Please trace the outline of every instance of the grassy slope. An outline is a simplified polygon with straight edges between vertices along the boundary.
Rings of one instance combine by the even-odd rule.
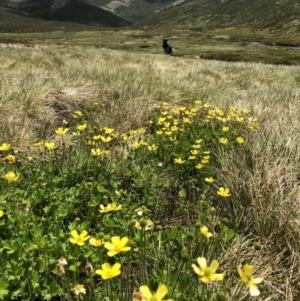
[[[300,30],[298,17],[300,13],[300,6],[296,0],[282,0],[272,4],[267,0],[232,0],[221,3],[220,0],[189,0],[179,5],[169,9],[159,14],[153,15],[146,19],[134,25],[134,28],[143,29],[156,29],[160,28],[171,29],[193,29],[203,31],[219,29],[223,30],[226,29],[233,35],[239,35],[239,37],[243,37],[247,40],[255,38],[264,42],[294,45],[300,45],[300,41],[299,34]]]
[[[69,6],[57,10],[50,14],[46,7],[39,6],[38,11],[33,7],[27,7],[23,13],[17,10],[0,7],[0,32],[41,32],[59,30],[63,29],[69,31],[92,30],[96,30],[95,25],[99,27],[117,27],[130,25],[130,22],[119,17],[110,12],[104,10],[100,8],[77,1],[73,1]],[[47,20],[41,19],[46,16]],[[93,25],[91,26],[85,26],[87,25]]]
[[[48,21],[30,17],[26,16],[20,15],[18,11],[1,7],[0,8],[0,32],[6,33],[10,32],[11,33],[16,33],[25,32],[29,33],[42,32],[46,32],[58,30],[76,31],[85,30],[93,30],[98,29],[93,26],[83,25],[84,24],[79,24],[68,22]]]
[[[77,109],[87,109],[91,113],[89,121],[93,121],[99,126],[111,126],[118,130],[126,130],[146,125],[155,100],[167,100],[173,103],[198,99],[226,108],[232,105],[242,108],[249,108],[259,120],[261,128],[253,140],[247,141],[245,151],[237,152],[235,156],[225,157],[220,168],[220,181],[230,188],[234,200],[243,202],[247,201],[251,202],[251,210],[247,211],[247,226],[251,225],[251,231],[259,236],[263,245],[263,251],[255,253],[241,253],[234,245],[224,256],[223,262],[235,265],[237,252],[241,260],[255,265],[257,275],[265,275],[266,285],[271,288],[278,287],[270,296],[256,300],[299,300],[299,273],[295,265],[300,255],[299,234],[300,228],[299,220],[293,217],[300,214],[299,200],[299,187],[296,177],[300,169],[299,160],[300,154],[299,119],[300,73],[298,67],[275,66],[261,64],[235,63],[195,60],[165,56],[133,53],[88,47],[71,47],[67,52],[65,47],[53,46],[45,46],[40,49],[23,48],[19,49],[4,48],[0,53],[2,88],[0,96],[0,142],[11,142],[15,146],[24,146],[40,138],[49,139],[53,136],[54,130],[61,125],[66,113],[70,114]],[[96,109],[94,105],[95,100],[101,105]],[[245,164],[251,157],[251,164]],[[231,218],[239,220],[239,215]]]

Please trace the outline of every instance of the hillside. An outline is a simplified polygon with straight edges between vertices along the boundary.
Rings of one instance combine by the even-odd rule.
[[[108,11],[79,1],[73,1],[69,5],[53,10],[49,10],[47,2],[39,1],[38,5],[32,2],[30,6],[22,7],[22,10],[10,8],[0,7],[0,32],[40,32],[60,30],[72,31],[85,30],[94,30],[100,27],[119,27],[131,25],[131,22],[123,19]]]
[[[187,1],[174,7],[168,9],[158,14],[153,15],[138,23],[135,27],[151,29],[158,28],[176,28],[180,29],[185,28],[202,30],[243,26],[250,26],[254,29],[265,29],[276,30],[287,29],[300,31],[299,22],[298,18],[300,13],[300,3],[296,0],[281,0],[270,4],[270,1],[266,0],[187,0]]]
[[[97,11],[99,9],[107,11],[121,18],[133,22],[140,20],[164,9],[180,3],[185,0],[127,0],[123,1],[113,0],[83,0],[79,2],[84,6],[92,6],[92,8],[81,11],[83,15],[87,14],[89,15],[84,17],[85,21],[90,18],[94,19],[94,14],[93,10]],[[43,18],[48,17],[58,10],[65,9],[74,3],[79,1],[71,0],[0,0],[0,5],[7,7],[16,9],[24,12],[30,12],[31,15],[37,15]],[[82,19],[80,13],[76,19]],[[67,15],[68,19],[71,15]],[[91,22],[95,22],[92,19]],[[113,16],[109,18],[114,18]]]
[[[46,20],[25,16],[20,14],[20,12],[12,9],[8,9],[0,6],[0,32],[5,33],[19,33],[23,32],[30,33],[40,32],[61,31],[78,31],[83,30],[88,31],[97,29],[97,27],[93,26],[75,23],[69,22],[65,22]],[[4,33],[1,40],[3,42],[10,42],[10,37],[4,38]]]

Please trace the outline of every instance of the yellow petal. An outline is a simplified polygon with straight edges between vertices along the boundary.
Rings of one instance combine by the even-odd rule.
[[[78,238],[78,234],[76,230],[72,230],[71,232],[71,236],[75,238]]]
[[[248,265],[247,263],[244,267],[244,272],[247,273],[252,274],[253,270],[253,265]]]
[[[211,264],[211,268],[214,273],[218,268],[219,266],[219,264],[217,260],[213,260]]]
[[[260,278],[262,277],[253,279],[254,284],[258,284],[264,281],[264,278]]]
[[[114,246],[121,244],[120,243],[120,236],[115,236],[111,238],[111,241]]]
[[[167,285],[162,284],[161,283],[158,287],[156,294],[156,296],[158,300],[162,300],[166,294],[167,294],[168,290],[166,286]]]
[[[147,301],[150,300],[151,300],[152,296],[152,295],[147,285],[144,285],[140,287],[140,290],[145,298],[146,298]]]
[[[205,258],[203,257],[199,257],[198,256],[197,261],[202,270],[206,268],[207,266],[207,262]]]
[[[121,246],[123,247],[127,244],[128,240],[128,237],[123,237],[120,242]]]

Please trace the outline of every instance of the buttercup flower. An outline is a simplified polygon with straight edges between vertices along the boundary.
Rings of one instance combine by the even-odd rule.
[[[175,164],[183,164],[185,161],[180,158],[175,158],[174,161]]]
[[[195,166],[197,170],[198,169],[201,169],[205,166],[203,164],[199,163]]]
[[[108,204],[106,207],[102,204],[101,203],[99,211],[102,213],[107,213],[111,211],[112,211],[111,204]]]
[[[87,128],[87,124],[81,124],[83,125],[79,125],[75,128],[80,132],[82,132]]]
[[[116,202],[111,202],[113,203],[109,204],[111,209],[111,211],[118,211],[122,209],[122,205],[117,205]]]
[[[253,266],[251,265],[246,264],[242,269],[241,265],[238,266],[238,272],[240,276],[242,281],[249,287],[251,296],[257,296],[261,293],[260,292],[256,286],[256,284],[262,283],[264,279],[260,277],[261,278],[253,278],[253,274],[252,276],[253,270]]]
[[[229,197],[230,195],[229,189],[228,188],[220,187],[217,193],[219,195],[223,197]]]
[[[154,301],[152,300],[159,301],[163,301],[163,299],[167,293],[168,291],[167,287],[163,284],[160,284],[158,287],[157,291],[154,293],[152,293],[147,285],[144,285],[140,287],[140,290],[146,301]],[[165,301],[172,301],[172,299],[169,299]]]
[[[228,126],[224,126],[223,128],[222,126],[222,131],[225,132],[229,131],[229,127]]]
[[[19,174],[16,175],[13,171],[9,171],[11,172],[6,173],[4,177],[8,182],[13,182],[17,181],[18,177],[19,179]]]
[[[49,143],[50,142],[45,142],[44,145],[46,149],[50,151],[50,150],[54,150],[55,149],[59,147],[57,146],[55,146],[55,144],[51,142]]]
[[[102,269],[98,269],[94,272],[99,275],[100,275],[103,280],[111,279],[112,278],[117,276],[121,274],[121,269],[120,271],[121,265],[121,264],[117,262],[112,267],[109,263],[105,263],[101,265]]]
[[[111,238],[111,242],[106,242],[104,245],[105,248],[109,250],[108,251],[107,255],[111,257],[121,252],[125,252],[130,250],[132,248],[128,246],[125,245],[128,243],[128,237],[123,237],[121,240],[120,236],[115,236]]]
[[[101,138],[100,138],[102,142],[107,143],[111,141],[112,139],[110,136],[106,137],[101,136]]]
[[[72,289],[76,295],[85,294],[86,294],[86,290],[83,285],[78,284]]]
[[[193,268],[196,274],[197,274],[201,277],[200,280],[206,284],[213,281],[222,281],[224,277],[224,273],[218,274],[215,273],[219,266],[219,264],[217,260],[213,260],[210,266],[207,266],[207,262],[205,258],[203,257],[198,257],[197,260],[198,265],[199,263],[200,268],[194,264],[192,264],[192,268]]]
[[[59,128],[55,130],[56,134],[61,135],[62,136],[66,134],[69,130],[70,129],[66,128],[59,127]]]
[[[207,178],[205,178],[205,182],[209,183],[213,183],[215,180],[211,177]]]
[[[0,216],[1,218],[4,214],[3,210],[0,210]]]
[[[211,237],[214,235],[210,232],[209,232],[207,227],[206,226],[202,226],[200,229],[201,234],[205,236],[208,242],[210,238]]]
[[[243,144],[244,143],[244,139],[241,137],[237,137],[236,140],[239,144]]]
[[[11,145],[6,143],[3,143],[0,147],[0,151],[8,151],[9,150]]]
[[[72,230],[74,231],[71,231],[71,236],[73,237],[69,239],[70,242],[74,244],[76,244],[80,246],[83,246],[85,241],[89,239],[90,237],[91,236],[87,235],[87,231],[85,230],[84,230],[78,235],[77,231],[76,230]]]
[[[91,149],[91,152],[92,156],[97,157],[99,158],[103,152],[102,152],[100,148],[96,148],[98,149]]]
[[[228,138],[221,137],[219,140],[220,143],[223,144],[227,144],[228,142]]]

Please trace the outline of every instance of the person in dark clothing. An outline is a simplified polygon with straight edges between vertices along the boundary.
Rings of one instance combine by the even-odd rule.
[[[163,38],[163,42],[162,46],[164,50],[164,53],[167,54],[171,54],[173,53],[173,49],[167,38]]]

